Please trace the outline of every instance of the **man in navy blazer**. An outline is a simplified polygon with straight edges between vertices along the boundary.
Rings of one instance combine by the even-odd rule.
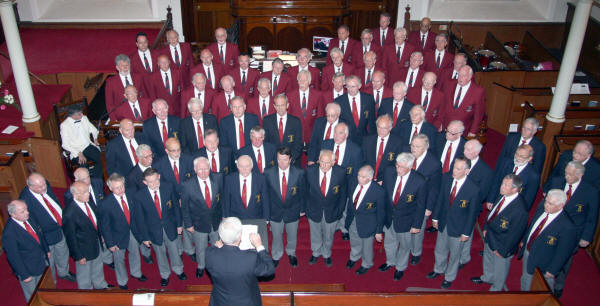
[[[411,169],[415,159],[414,155],[405,152],[399,154],[396,159],[396,165],[395,169],[391,168],[386,169],[384,182],[384,186],[386,193],[386,209],[384,226],[385,240],[384,245],[386,256],[386,262],[379,267],[379,271],[385,272],[392,267],[395,267],[394,280],[400,280],[403,276],[405,271],[408,266],[408,261],[413,242],[416,236],[422,229],[423,219],[425,215],[425,207],[427,199],[427,182],[424,176],[416,171]]]
[[[43,235],[41,227],[33,220],[29,218],[29,214],[26,203],[20,200],[13,200],[7,206],[8,212],[10,216],[3,230],[2,237],[3,248],[6,253],[6,257],[13,272],[17,276],[25,297],[25,302],[29,301],[48,264],[48,257],[50,257],[50,251]],[[31,232],[27,231],[29,226]]]
[[[223,145],[231,147],[236,151],[242,148],[247,144],[250,143],[250,130],[254,127],[260,125],[258,118],[256,115],[245,112],[246,108],[246,105],[242,97],[236,96],[230,102],[231,113],[220,120],[219,128],[220,140]]]
[[[64,223],[63,227],[67,243],[69,246],[71,256],[75,262],[77,274],[76,275],[78,289],[105,289],[109,286],[105,280],[102,257],[102,248],[98,223],[98,207],[90,202],[90,198],[89,186],[83,182],[74,182],[69,189],[74,198],[66,206],[64,210]]]
[[[334,102],[340,105],[341,111],[340,119],[349,124],[350,130],[351,140],[357,144],[362,145],[363,137],[369,134],[374,134],[376,129],[375,124],[375,103],[373,97],[367,93],[360,92],[361,82],[359,77],[350,75],[346,79],[346,87],[348,92],[335,99]]]
[[[390,133],[392,129],[392,120],[389,116],[386,115],[378,117],[377,121],[377,135],[370,135],[365,137],[362,144],[362,150],[364,155],[365,163],[370,165],[374,170],[374,180],[378,182],[381,185],[386,168],[395,165],[396,156],[402,152],[402,140],[401,138]]]
[[[399,130],[401,124],[405,122],[409,122],[410,118],[410,111],[414,105],[414,104],[407,100],[406,99],[406,86],[404,82],[399,81],[395,83],[394,82],[392,91],[393,93],[393,97],[383,99],[380,107],[377,113],[379,117],[380,116],[387,114],[393,119],[392,125],[396,134],[400,134]]]
[[[440,288],[445,289],[449,288],[456,277],[458,270],[462,249],[472,232],[476,219],[480,204],[479,195],[479,187],[467,176],[470,169],[470,160],[464,157],[458,157],[455,161],[452,173],[448,173],[443,176],[436,208],[434,209],[432,218],[434,227],[438,229],[435,251],[435,262],[434,269],[426,277],[431,279],[435,278],[443,273],[445,278]]]
[[[302,134],[302,124],[299,118],[288,113],[289,104],[287,96],[285,94],[281,94],[274,97],[274,105],[276,113],[263,117],[263,126],[266,133],[265,138],[266,141],[273,144],[278,147],[285,146],[289,148],[292,152],[292,161],[295,166],[300,166],[302,152],[304,148],[304,144]]]
[[[107,184],[111,192],[100,204],[100,210],[99,214],[100,218],[99,224],[101,233],[108,248],[113,253],[116,278],[120,288],[126,290],[128,281],[128,274],[125,265],[125,251],[128,251],[129,265],[129,269],[132,276],[143,283],[147,278],[141,273],[141,266],[139,248],[140,242],[143,237],[140,228],[144,222],[142,210],[134,197],[134,193],[130,191],[126,192],[124,182],[125,178],[117,173],[112,173],[108,179]]]
[[[138,163],[129,172],[126,177],[125,183],[125,187],[131,191],[136,191],[145,187],[143,180],[143,172],[148,168],[152,166],[154,159],[154,155],[150,146],[146,144],[140,144],[135,151],[138,158]]]
[[[551,173],[548,182],[551,178],[558,177],[563,177],[565,173],[564,168],[565,170],[567,163],[573,160],[582,163],[585,167],[586,171],[582,179],[587,182],[593,184],[596,188],[600,189],[600,161],[593,156],[594,152],[594,146],[589,140],[579,140],[576,144],[573,150],[567,150],[561,153],[558,161]]]
[[[538,206],[540,207],[535,213],[521,242],[521,250],[518,258],[523,260],[523,267],[521,279],[521,291],[530,291],[534,272],[536,268],[539,268],[551,290],[554,290],[555,279],[558,274],[565,263],[572,254],[573,248],[577,245],[576,235],[576,228],[566,212],[563,209],[567,202],[567,195],[562,189],[551,189],[548,192],[544,201]]]
[[[392,134],[394,134],[400,137],[402,141],[402,145],[409,145],[412,141],[413,137],[419,134],[423,134],[427,135],[429,139],[435,139],[438,134],[434,126],[429,123],[425,121],[425,112],[422,106],[416,105],[411,108],[410,113],[410,121],[405,121],[399,124],[392,130]],[[436,151],[435,143],[433,143],[430,150]]]
[[[567,203],[564,208],[564,210],[573,222],[576,228],[576,239],[577,243],[573,252],[557,276],[554,289],[555,295],[560,297],[564,288],[565,280],[571,266],[574,254],[578,251],[579,247],[586,248],[593,240],[598,218],[598,189],[591,184],[582,180],[586,170],[584,166],[579,162],[575,161],[570,161],[565,168],[565,178],[554,177],[549,183],[549,189],[561,189],[565,191],[567,196]],[[547,192],[548,188],[543,190]]]
[[[270,218],[270,205],[269,196],[266,179],[262,174],[256,173],[252,173],[253,164],[251,158],[244,154],[237,159],[237,166],[238,172],[230,174],[225,177],[224,190],[223,217],[237,217],[241,219],[244,224],[252,224],[258,226],[258,231],[266,248],[268,247],[268,234],[266,224]]]
[[[341,110],[340,105],[336,103],[328,103],[325,107],[325,116],[317,118],[314,123],[312,131],[312,135],[310,139],[310,143],[308,145],[307,157],[309,165],[314,164],[318,158],[318,157],[323,141],[332,139],[334,135],[334,130],[338,123],[343,122],[340,118]]]
[[[540,185],[540,175],[533,167],[531,163],[533,156],[533,148],[529,145],[520,145],[514,155],[514,160],[506,160],[501,164],[497,166],[494,172],[494,177],[488,194],[487,201],[490,203],[494,201],[499,191],[502,180],[506,174],[511,173],[517,174],[522,179],[523,183],[520,193],[527,205],[527,209],[531,210]]]
[[[183,152],[193,156],[197,154],[205,145],[205,134],[209,129],[216,130],[218,129],[217,120],[214,115],[203,113],[203,106],[201,100],[197,98],[191,98],[187,103],[187,108],[190,114],[181,121],[181,133],[179,137]]]
[[[538,173],[542,172],[546,154],[546,145],[535,135],[538,130],[539,122],[535,117],[529,117],[523,121],[520,133],[509,133],[507,136],[497,161],[497,164],[501,164],[504,159],[512,159],[518,147],[523,144],[528,144],[533,147],[534,153],[532,163],[534,168]]]
[[[201,149],[194,157],[205,157],[209,160],[210,166],[210,171],[214,173],[222,173],[223,175],[227,175],[231,172],[235,172],[234,165],[234,157],[233,150],[229,147],[220,145],[217,130],[207,130],[205,133],[205,147]]]
[[[143,181],[146,187],[138,190],[135,196],[135,200],[139,204],[144,221],[140,225],[141,238],[143,243],[149,248],[151,244],[155,252],[157,260],[159,272],[161,277],[161,286],[168,285],[171,269],[181,279],[185,279],[185,275],[183,271],[183,263],[178,251],[176,240],[183,229],[181,216],[181,212],[178,201],[178,197],[172,185],[168,182],[160,183],[160,175],[156,169],[152,168],[147,168],[143,174]]]
[[[328,268],[332,266],[331,252],[336,225],[341,217],[346,203],[346,178],[345,171],[342,167],[335,165],[333,152],[329,150],[321,150],[318,163],[307,167],[306,174],[307,183],[306,210],[310,228],[310,235],[312,255],[309,260],[309,264],[315,264],[319,256],[323,256],[325,264]]]
[[[442,164],[442,173],[444,174],[451,171],[453,167],[454,160],[458,157],[463,155],[466,139],[462,137],[464,130],[464,125],[460,120],[456,120],[449,123],[445,131],[439,134],[436,140],[435,151],[438,158]]]
[[[176,138],[180,138],[180,118],[174,115],[169,115],[169,107],[165,100],[161,99],[157,99],[152,102],[152,111],[155,116],[144,121],[143,126],[144,135],[156,156],[158,159],[166,154],[165,145],[167,139],[172,137]]]
[[[484,236],[483,273],[480,277],[474,277],[470,279],[476,284],[487,283],[492,285],[490,291],[502,291],[509,272],[511,259],[518,251],[519,243],[523,234],[526,229],[529,215],[526,209],[526,205],[519,193],[522,181],[517,175],[510,173],[505,176],[500,189],[500,193],[494,204],[487,207],[490,211],[486,219],[483,232]]]
[[[240,149],[236,155],[238,157],[244,155],[250,156],[253,162],[253,172],[262,174],[266,168],[275,166],[277,157],[276,154],[277,148],[273,143],[264,142],[265,136],[265,130],[259,126],[256,126],[252,128],[250,135],[251,143]]]
[[[138,159],[135,153],[137,146],[142,143],[147,143],[146,139],[142,133],[136,133],[133,122],[129,119],[122,119],[120,123],[119,131],[121,135],[118,136],[109,141],[106,148],[106,170],[108,174],[117,173],[123,176],[127,175],[132,168],[138,163]]]
[[[182,206],[182,214],[185,230],[191,233],[196,250],[196,258],[197,262],[196,273],[196,278],[200,278],[204,275],[206,250],[209,242],[214,245],[218,238],[217,228],[222,218],[222,202],[224,194],[223,178],[223,174],[216,172],[211,172],[210,167],[210,161],[205,157],[197,157],[194,161],[194,170],[196,175],[183,183]]]
[[[292,267],[297,267],[298,263],[296,255],[297,235],[298,226],[300,217],[304,215],[305,209],[306,181],[303,169],[291,165],[292,157],[292,151],[287,147],[280,147],[277,151],[277,166],[266,169],[264,175],[267,181],[270,204],[270,223],[273,240],[271,253],[276,267],[283,254],[283,232],[285,226],[287,244],[285,250]]]
[[[53,192],[48,182],[41,174],[34,172],[27,177],[27,185],[19,195],[19,199],[25,202],[31,218],[41,229],[41,233],[44,237],[47,244],[51,255],[49,259],[53,279],[56,280],[56,275],[61,278],[72,282],[76,281],[74,275],[69,270],[69,250],[64,237],[62,227],[62,211],[63,207],[56,196]]]

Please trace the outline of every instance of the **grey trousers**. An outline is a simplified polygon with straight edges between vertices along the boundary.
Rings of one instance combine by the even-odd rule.
[[[139,249],[139,245],[135,237],[130,230],[130,236],[129,243],[127,249],[120,249],[112,253],[114,257],[115,270],[117,281],[120,286],[126,286],[128,281],[128,276],[125,265],[125,251],[128,251],[128,255],[130,272],[132,276],[138,278],[142,276],[141,270],[141,266]]]
[[[150,257],[151,256],[151,252],[150,248],[146,246],[142,243],[139,246],[139,250],[142,256],[146,257]]]
[[[152,246],[155,252],[160,275],[162,279],[169,279],[171,269],[176,274],[179,275],[183,272],[183,263],[178,253],[176,242],[177,237],[173,240],[169,240],[163,228],[163,245],[158,245],[153,243]],[[171,268],[169,267],[169,259],[170,263]],[[168,252],[168,259],[167,256],[167,250]]]
[[[446,281],[451,282],[455,280],[457,275],[460,257],[464,243],[459,241],[460,237],[451,237],[447,235],[447,228],[443,231],[438,231],[434,253],[435,257],[434,272],[444,274]]]
[[[60,277],[66,276],[69,272],[69,250],[63,233],[63,236],[61,240],[55,244],[48,246],[51,254],[49,261],[53,279],[56,284],[56,274]]]
[[[297,232],[298,228],[299,220],[292,222],[288,223],[284,223],[283,220],[281,222],[277,222],[271,221],[272,243],[271,255],[274,260],[279,260],[283,255],[283,234],[284,226],[286,232],[287,244],[285,250],[287,255],[296,256],[297,236]]]
[[[423,241],[424,239],[426,222],[429,217],[430,216],[424,216],[423,222],[420,229],[420,233],[414,234],[414,238],[412,240],[412,245],[411,252],[412,256],[421,256],[422,252],[422,247]]]
[[[209,233],[205,233],[194,231],[192,235],[194,241],[195,247],[195,251],[197,263],[197,269],[205,269],[205,253],[209,242],[214,245],[215,242],[219,239],[218,232],[212,231]]]
[[[194,239],[193,241],[192,233],[191,233],[187,231],[183,231],[182,233],[183,239],[182,248],[183,246],[183,252],[184,252],[189,255],[191,255],[195,254],[195,249],[193,245]]]
[[[464,264],[468,263],[471,259],[470,253],[473,239],[474,230],[473,230],[470,235],[468,239],[464,244],[464,246],[462,250],[461,257],[459,262],[460,264]]]
[[[42,275],[37,275],[39,276],[32,276],[32,280],[28,282],[25,282],[21,280],[19,280],[20,285],[24,294],[26,302],[29,302],[40,280]]]
[[[269,252],[268,233],[266,221],[265,219],[243,219],[241,224],[248,225],[257,225],[258,227],[258,234],[260,235],[262,243],[265,248],[266,251]]]
[[[385,233],[384,247],[386,255],[386,264],[390,266],[395,266],[396,271],[404,271],[408,266],[408,261],[411,249],[413,245],[413,241],[416,237],[417,234],[411,234],[410,232],[398,233],[395,231],[393,223],[392,223],[389,228],[384,226],[384,235]]]
[[[356,220],[353,220],[349,228],[350,244],[351,248],[350,255],[350,260],[357,261],[362,258],[361,267],[365,268],[369,268],[373,266],[373,242],[374,238],[373,236],[366,238],[360,238],[358,233],[356,224]]]
[[[86,259],[86,264],[82,265],[77,261],[75,261],[76,267],[76,277],[78,289],[102,289],[107,288],[107,283],[105,280],[102,257],[102,252],[96,258],[92,259]]]
[[[344,208],[343,213],[341,219],[337,222],[336,231],[339,230],[343,233],[348,233],[348,231],[345,227],[345,223],[347,212],[347,207],[348,203],[346,201],[346,205]]]
[[[100,257],[102,258],[102,262],[107,265],[113,263],[114,261],[113,257],[113,253],[109,250],[104,241],[102,244],[103,245],[103,249],[100,250],[101,254]]]
[[[484,244],[483,265],[483,275],[479,278],[484,282],[492,284],[490,291],[502,291],[509,272],[511,260],[513,256],[509,256],[508,258],[501,258],[495,255],[487,243]]]
[[[530,291],[533,277],[533,274],[529,274],[527,271],[527,264],[529,255],[529,251],[525,250],[522,259],[523,263],[522,274],[520,281],[521,285],[521,291]],[[555,278],[550,278],[543,275],[550,289],[550,290],[554,290],[554,288]],[[543,271],[541,271],[541,273],[546,273]]]
[[[566,262],[563,267],[559,272],[555,279],[554,289],[557,290],[563,290],[565,285],[566,277],[569,271],[572,264],[574,254],[579,250],[579,244],[577,244],[574,249],[572,254]]]
[[[310,232],[310,240],[311,244],[312,256],[317,257],[322,256],[325,258],[330,258],[331,256],[333,242],[335,230],[336,230],[337,220],[331,223],[327,223],[325,220],[324,212],[322,218],[319,222],[315,222],[308,218],[309,222]]]

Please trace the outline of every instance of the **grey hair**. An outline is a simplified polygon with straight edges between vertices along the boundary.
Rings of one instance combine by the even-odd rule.
[[[567,199],[567,195],[566,194],[563,190],[559,189],[553,189],[549,191],[548,192],[546,196],[546,200],[550,198],[555,200],[558,201],[558,205],[562,205],[562,204],[566,203]]]
[[[427,148],[429,148],[430,143],[429,138],[426,134],[420,133],[413,138],[413,141],[417,139],[419,139],[423,140]]]
[[[258,80],[257,84],[259,87],[261,83],[266,83],[268,86],[270,91],[271,87],[271,82],[268,78],[264,78],[264,77]]]
[[[415,156],[412,154],[407,152],[403,152],[403,153],[398,154],[396,158],[396,163],[399,164],[403,164],[409,166],[411,166],[413,163],[415,159]]]
[[[194,169],[198,163],[202,161],[205,161],[210,164],[208,158],[204,157],[205,156],[202,156],[198,157],[193,160],[193,163]]]
[[[141,158],[144,151],[145,152],[151,152],[152,154],[152,150],[150,146],[146,144],[139,144],[137,148],[135,149],[135,153],[138,158]]]
[[[400,88],[402,88],[405,93],[408,88],[407,85],[403,82],[402,81],[398,81],[393,84],[393,89]]]
[[[221,240],[224,244],[230,245],[234,244],[241,239],[242,229],[242,222],[236,217],[227,217],[222,220],[218,228],[218,233]]]
[[[361,167],[358,172],[363,171],[367,171],[368,174],[371,179],[374,177],[374,171],[373,167],[367,164]]]
[[[198,99],[200,98],[193,97],[187,102],[187,106],[188,110],[190,109],[192,105],[197,104],[199,104],[201,107],[202,110],[203,106],[204,106],[202,100]]]
[[[333,48],[329,51],[330,55],[330,57],[332,57],[334,53],[338,53],[343,56],[343,53],[340,48],[335,47]]]
[[[301,76],[305,76],[307,77],[309,82],[313,81],[312,80],[312,77],[309,71],[305,70],[301,71],[297,74],[297,81],[299,81]]]
[[[130,57],[124,54],[120,54],[115,57],[115,66],[117,66],[119,62],[123,61],[128,63],[129,65],[130,61]]]
[[[523,184],[523,180],[517,175],[513,173],[509,173],[503,178],[506,179],[510,179],[512,188],[516,188],[519,191]]]
[[[572,167],[576,169],[578,175],[584,175],[586,170],[584,165],[580,162],[572,160],[573,161],[568,162],[566,166],[567,167]]]

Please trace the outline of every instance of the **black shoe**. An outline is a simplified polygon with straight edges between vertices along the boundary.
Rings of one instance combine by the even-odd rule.
[[[62,279],[70,282],[75,282],[76,280],[75,275],[73,273],[69,272],[67,274],[63,276],[58,276]]]
[[[298,262],[297,257],[292,255],[288,255],[290,265],[293,267],[297,267],[298,266]]]
[[[186,280],[187,278],[186,274],[183,272],[180,274],[176,276],[181,280]]]
[[[141,282],[143,282],[147,281],[147,280],[146,276],[142,274],[139,278],[135,277],[134,278]]]
[[[459,264],[458,268],[459,270],[463,269],[466,265],[468,263],[462,263],[460,264]]]
[[[415,256],[413,255],[410,262],[411,265],[416,265],[420,262],[421,256]]]
[[[114,262],[113,263],[105,264],[107,266],[111,269],[114,270],[115,269]]]
[[[352,269],[356,263],[356,261],[348,260],[346,266],[347,269]]]
[[[342,231],[342,238],[344,241],[348,241],[349,239],[349,233],[343,233]]]
[[[426,278],[431,279],[433,279],[440,275],[440,273],[436,273],[435,271],[432,271],[426,275]]]
[[[308,263],[311,265],[312,265],[317,262],[318,258],[319,257],[311,256]]]
[[[556,289],[553,291],[553,295],[558,299],[560,299],[563,293],[563,289]]]
[[[443,289],[447,289],[451,286],[452,282],[451,282],[444,280],[441,285],[442,290]]]
[[[432,226],[426,229],[426,231],[430,233],[438,232],[436,231],[438,230],[434,227]]]
[[[103,289],[106,289],[104,290],[114,288],[115,286],[111,284],[107,284],[107,287]]]
[[[483,251],[479,251],[479,256],[483,256]]]
[[[169,281],[168,277],[167,279],[162,279],[161,277],[161,286],[164,287],[168,286],[169,282]]]
[[[355,271],[356,275],[362,275],[368,272],[369,268],[366,268],[361,266],[360,268]]]
[[[476,284],[481,284],[485,282],[479,277],[473,277],[472,276],[471,281]]]
[[[148,256],[142,256],[145,263],[146,262],[148,264],[153,264],[154,262],[152,256],[152,255]]]
[[[388,270],[393,266],[386,264],[388,263],[385,263],[381,265],[378,269],[379,271],[383,272]]]
[[[399,280],[403,277],[404,273],[404,271],[396,271],[394,274],[394,281],[398,281]]]
[[[197,262],[196,258],[196,254],[190,254],[192,255],[188,254],[189,258],[190,257],[193,262]]]
[[[204,273],[204,269],[201,269],[197,268],[196,271],[196,278],[200,278],[202,277]]]
[[[128,286],[126,285],[119,285],[119,289],[124,290],[128,290]]]
[[[279,261],[280,260],[273,260],[274,266],[277,267],[278,267]]]
[[[327,267],[331,267],[332,265],[332,261],[331,257],[327,257],[329,258],[325,258],[324,261],[324,262]]]

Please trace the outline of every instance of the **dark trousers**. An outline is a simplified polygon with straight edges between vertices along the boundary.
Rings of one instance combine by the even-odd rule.
[[[91,177],[96,177],[103,178],[103,170],[101,158],[101,154],[99,149],[93,145],[90,144],[85,148],[83,152],[82,152],[86,159],[93,162],[92,166],[87,163],[83,164],[79,164],[79,161],[77,157],[71,160],[72,162],[80,165],[80,167],[84,167],[88,168]]]

